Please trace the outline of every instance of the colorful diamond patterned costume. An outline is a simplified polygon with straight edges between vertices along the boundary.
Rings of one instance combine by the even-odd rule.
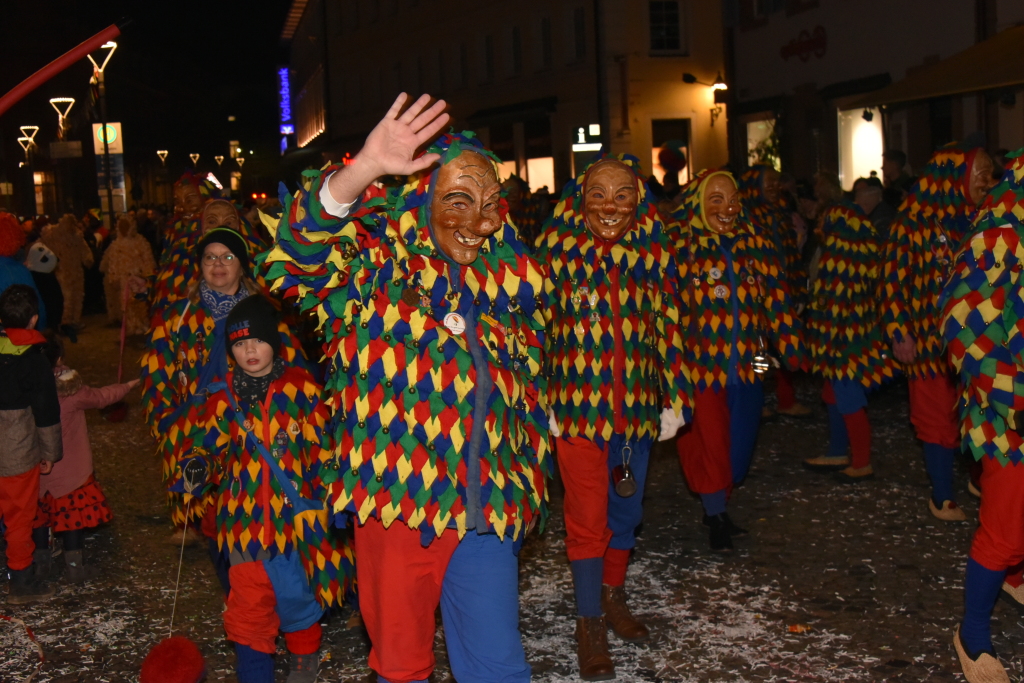
[[[870,390],[893,378],[898,370],[881,329],[879,308],[876,296],[880,269],[880,253],[883,243],[867,216],[854,204],[844,201],[830,208],[822,222],[822,250],[805,320],[805,338],[812,369],[828,381],[855,380]]]
[[[733,362],[740,381],[750,383],[758,379],[753,367],[754,357],[759,348],[759,336],[763,334],[790,368],[798,368],[803,360],[800,322],[794,315],[782,266],[770,241],[756,229],[743,208],[737,216],[731,246],[718,234],[707,227],[701,201],[705,180],[718,171],[705,170],[698,174],[683,188],[681,205],[673,214],[679,225],[677,248],[680,261],[681,295],[681,324],[693,386],[702,390],[709,387],[718,390],[725,386]]]
[[[282,191],[283,215],[275,234],[275,248],[260,258],[274,292],[299,299],[300,309],[316,311],[331,364],[327,387],[330,405],[337,415],[336,447],[343,470],[332,488],[335,510],[353,512],[361,523],[374,516],[387,527],[398,520],[428,537],[455,527],[461,539],[466,530],[469,459],[479,454],[480,504],[485,530],[517,540],[546,509],[545,477],[549,469],[547,421],[535,384],[541,368],[545,308],[542,273],[506,217],[507,209],[502,201],[502,226],[485,241],[474,264],[460,267],[462,281],[452,281],[455,267],[433,247],[428,212],[436,173],[413,176],[405,186],[386,192],[369,188],[359,209],[341,220],[325,212],[318,197],[323,183],[336,166],[306,174],[305,187],[292,198]],[[494,388],[488,400],[484,443],[480,453],[470,453],[477,374],[469,344],[483,343]],[[429,149],[448,161],[467,150],[490,156],[469,136],[447,134]],[[478,313],[476,340],[443,323],[469,297]]]
[[[759,164],[750,168],[738,177],[741,199],[753,224],[761,229],[774,247],[778,258],[784,264],[786,281],[791,299],[796,303],[803,303],[807,297],[807,275],[798,241],[798,235],[792,224],[790,215],[782,201],[770,202],[764,195],[764,180],[767,172],[773,170],[770,166]]]
[[[548,339],[546,393],[564,438],[582,436],[602,447],[617,432],[628,441],[652,440],[658,435],[661,410],[668,407],[689,421],[692,391],[684,362],[678,299],[678,269],[674,239],[667,233],[646,185],[637,175],[640,163],[633,156],[598,157],[575,181],[566,186],[552,220],[538,240],[537,259],[547,266],[546,290],[552,305],[552,318]],[[586,225],[583,211],[584,189],[588,169],[604,159],[617,159],[635,172],[639,200],[634,227],[627,229],[618,241],[610,244],[595,237]],[[615,399],[616,374],[622,378],[623,395]]]

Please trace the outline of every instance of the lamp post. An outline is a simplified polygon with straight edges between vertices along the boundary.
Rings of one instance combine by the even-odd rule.
[[[113,192],[109,145],[108,121],[105,92],[105,79],[104,75],[105,69],[117,47],[117,42],[109,41],[99,48],[107,50],[102,63],[98,64],[91,54],[87,55],[94,68],[94,73],[92,79],[98,84],[101,115],[101,130],[104,148],[104,164],[108,210],[106,216],[108,230],[114,226],[113,215]]]
[[[165,165],[165,161],[168,155],[168,150],[157,150],[156,154],[157,154],[160,159],[163,167]]]
[[[58,114],[58,139],[63,141],[65,133],[65,121],[76,100],[70,97],[59,97],[48,100]]]

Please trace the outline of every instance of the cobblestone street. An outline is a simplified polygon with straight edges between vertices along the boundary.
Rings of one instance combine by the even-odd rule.
[[[876,480],[852,488],[801,469],[800,458],[823,452],[827,436],[825,414],[809,378],[797,386],[802,399],[816,408],[812,420],[781,419],[763,426],[750,478],[734,494],[730,514],[752,532],[729,558],[708,554],[700,504],[686,492],[673,443],[661,444],[653,460],[646,498],[646,517],[627,585],[634,611],[647,617],[654,638],[638,646],[611,639],[620,681],[962,681],[950,642],[962,606],[962,576],[978,505],[966,492],[966,462],[958,463],[957,494],[971,521],[957,525],[942,524],[927,512],[927,476],[907,416],[905,383],[896,383],[873,396],[869,412],[875,435]],[[166,543],[171,533],[152,444],[142,424],[137,391],[129,396],[130,417],[115,425],[94,411],[89,417],[98,478],[110,500],[116,519],[87,540],[86,557],[101,568],[101,578],[77,589],[62,581],[53,601],[27,607],[1,606],[0,614],[20,620],[33,632],[45,658],[36,682],[135,681],[145,652],[168,633],[179,548]],[[520,561],[522,631],[536,682],[576,681],[571,580],[562,542],[561,491],[556,481],[548,530],[527,540]],[[198,642],[208,660],[210,682],[233,681],[234,657],[221,629],[222,597],[204,548],[186,548],[174,629]],[[365,637],[347,607],[328,624],[319,681],[367,681]],[[77,345],[68,345],[68,364],[95,386],[116,380],[118,331],[94,315]],[[17,622],[0,621],[0,682],[24,681],[36,668],[39,653]],[[1014,679],[1020,679],[1024,620],[1002,601],[993,615],[995,642]],[[132,367],[142,348],[142,338],[130,339],[125,364]],[[437,682],[448,677],[439,629]],[[278,680],[283,680],[288,658],[278,657]]]

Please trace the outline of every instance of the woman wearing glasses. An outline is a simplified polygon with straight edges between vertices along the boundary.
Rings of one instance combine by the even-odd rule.
[[[224,326],[228,314],[237,303],[261,290],[250,274],[250,256],[245,239],[236,231],[226,227],[219,227],[207,232],[197,246],[195,256],[198,260],[199,280],[189,289],[187,297],[168,305],[154,314],[147,351],[142,360],[143,401],[146,419],[158,441],[163,464],[162,473],[166,485],[175,477],[175,444],[180,434],[187,433],[194,396],[201,403],[209,385],[224,378],[230,368]],[[171,538],[176,543],[182,543],[182,533],[192,543],[200,537],[187,523],[202,519],[207,501],[194,501],[187,509],[181,493],[169,493],[172,520],[179,531]],[[300,355],[300,343],[282,322],[278,328],[281,335],[281,354],[287,364],[293,364]]]

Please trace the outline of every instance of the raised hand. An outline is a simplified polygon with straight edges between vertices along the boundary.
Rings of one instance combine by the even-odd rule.
[[[417,150],[440,132],[451,117],[444,110],[447,104],[441,99],[428,108],[431,96],[424,94],[404,112],[400,113],[409,96],[402,92],[382,119],[369,134],[363,147],[350,165],[331,176],[328,188],[331,195],[338,203],[345,204],[352,202],[375,180],[383,175],[408,175],[427,168],[438,160],[438,154],[428,154],[415,158]]]

